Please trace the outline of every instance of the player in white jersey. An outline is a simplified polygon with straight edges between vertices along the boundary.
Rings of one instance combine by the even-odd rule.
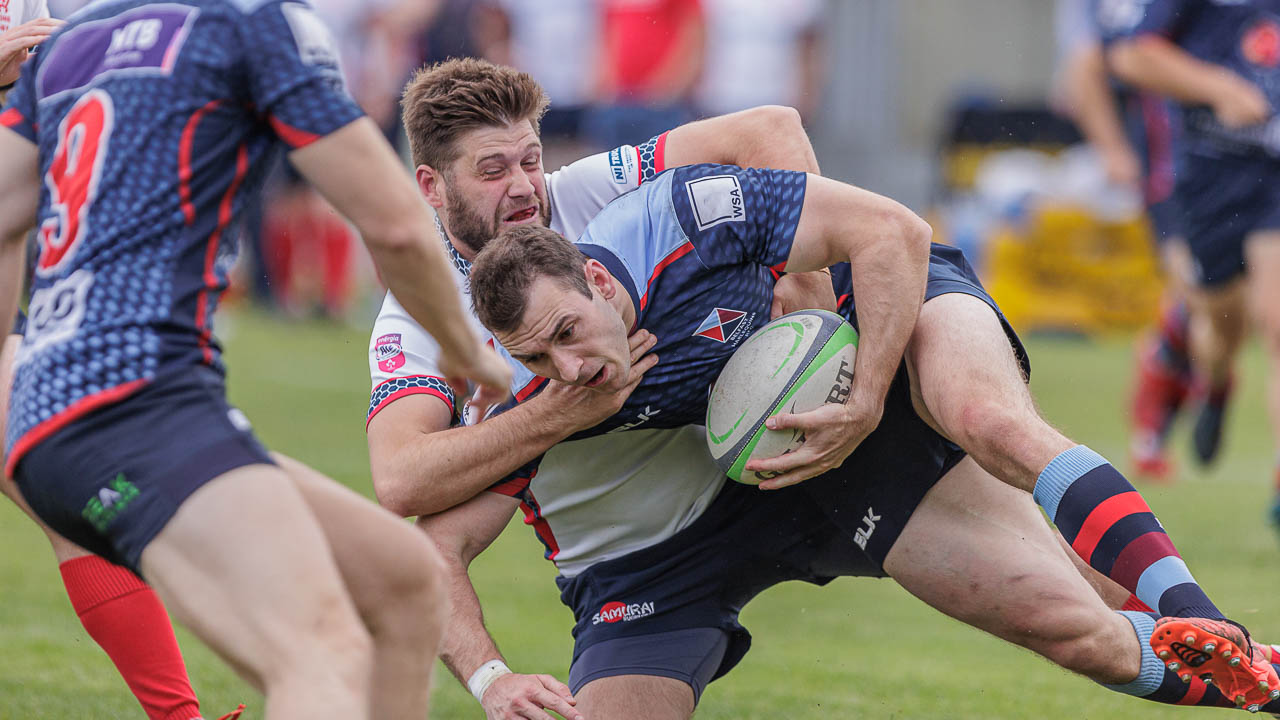
[[[562,573],[570,577],[592,564],[646,547],[684,528],[705,509],[726,481],[707,456],[701,433],[695,428],[630,433],[624,443],[609,437],[560,444],[547,458],[533,483],[510,483],[482,493],[490,484],[557,442],[617,411],[627,390],[614,397],[616,404],[599,403],[597,394],[558,384],[516,410],[472,427],[464,425],[468,414],[438,376],[435,342],[388,295],[372,334],[370,366],[374,386],[368,428],[374,483],[380,502],[402,515],[429,515],[470,499],[502,506],[506,519],[521,505]],[[638,147],[624,146],[543,175],[535,126],[524,121],[512,138],[486,128],[511,126],[505,115],[538,118],[545,96],[528,76],[475,60],[449,61],[419,74],[405,94],[405,117],[421,191],[436,208],[453,257],[459,291],[467,296],[466,273],[477,246],[503,226],[549,219],[555,230],[575,236],[602,206],[667,166],[705,160],[817,170],[816,160],[794,110],[764,107],[681,127]],[[484,632],[475,595],[455,599],[455,638],[484,638],[480,646],[445,648],[445,661],[464,682],[501,654]],[[568,689],[551,679],[512,674],[483,696],[486,707],[503,708],[541,696],[545,706],[572,712],[569,705],[549,705],[554,689],[564,704]],[[435,118],[451,92],[486,109],[502,105],[476,88],[497,85],[500,96],[527,94],[533,99],[514,111],[482,110],[499,116],[448,129]],[[795,306],[835,306],[830,280],[820,272],[816,277],[789,276]],[[438,160],[423,162],[432,146],[448,146],[460,135],[467,150],[449,173]],[[582,471],[599,480],[591,489],[575,486],[573,478]],[[638,338],[637,354],[652,344]],[[465,582],[465,567],[451,568]],[[637,380],[651,358],[637,366]],[[481,196],[492,206],[477,209]],[[681,483],[665,482],[677,472]],[[777,313],[793,309],[780,303]]]

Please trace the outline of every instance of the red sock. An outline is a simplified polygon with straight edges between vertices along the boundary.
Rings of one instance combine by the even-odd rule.
[[[1142,601],[1135,595],[1131,594],[1120,609],[1126,611],[1153,612],[1152,608]]]
[[[154,592],[130,571],[95,555],[68,560],[59,566],[72,605],[88,633],[109,656],[150,720],[189,720],[200,717],[199,705],[187,675],[185,664],[166,611]]]

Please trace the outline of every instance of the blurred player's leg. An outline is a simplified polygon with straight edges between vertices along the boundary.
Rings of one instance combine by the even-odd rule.
[[[694,710],[694,697],[692,689],[682,681],[670,678],[644,675],[623,675],[602,678],[588,683],[575,694],[577,701],[576,707],[587,720],[685,720],[691,716]]]
[[[1020,489],[1030,491],[1077,554],[1163,615],[1220,618],[1224,617],[1199,587],[1140,493],[1109,463],[1086,447],[1076,445],[1040,418],[1010,347],[1007,335],[991,307],[971,294],[949,293],[925,302],[907,352],[922,416],[969,453],[989,473]]]
[[[1170,479],[1172,466],[1167,456],[1166,445],[1170,429],[1191,388],[1192,376],[1188,351],[1189,311],[1179,294],[1169,290],[1163,300],[1160,318],[1152,332],[1143,336],[1137,346],[1136,369],[1132,405],[1131,453],[1136,474],[1162,480]]]
[[[371,718],[372,645],[331,553],[326,535],[297,487],[285,472],[273,466],[251,465],[234,469],[204,484],[187,499],[141,554],[140,568],[174,614],[266,694],[266,718]]]
[[[1280,450],[1280,284],[1275,283],[1275,278],[1280,277],[1280,232],[1271,231],[1251,237],[1245,248],[1246,260],[1249,270],[1248,279],[1249,306],[1254,318],[1266,353],[1268,373],[1267,383],[1267,403],[1276,448]],[[1280,528],[1280,464],[1278,464],[1274,479],[1277,494],[1272,512],[1273,522]]]
[[[971,458],[966,458],[945,476],[918,507],[886,559],[884,569],[908,591],[947,614],[1004,639],[1031,649],[1065,668],[1084,675],[1117,691],[1162,703],[1227,705],[1221,694],[1197,680],[1186,684],[1157,658],[1148,643],[1156,622],[1150,614],[1136,612],[1112,613],[1077,571],[1029,498],[983,472]],[[1248,683],[1255,679],[1248,670],[1230,670]],[[1233,681],[1234,677],[1218,677],[1219,682]]]
[[[1245,278],[1238,278],[1219,287],[1191,289],[1187,297],[1191,312],[1190,333],[1191,356],[1198,384],[1196,394],[1199,405],[1193,432],[1193,446],[1196,458],[1202,463],[1208,463],[1215,457],[1221,440],[1227,402],[1231,390],[1234,360],[1245,337],[1247,326]]]
[[[33,513],[10,479],[0,474],[0,491],[16,503],[45,533],[53,549],[68,598],[86,631],[110,658],[150,720],[191,720],[200,717],[200,709],[167,613],[154,592],[129,570],[88,552],[57,534]],[[7,408],[13,358],[21,341],[20,336],[10,336],[0,351],[0,408]],[[0,411],[0,437],[3,433],[5,417]]]
[[[376,718],[421,717],[429,696],[431,672],[444,629],[443,622],[448,601],[443,581],[444,565],[433,543],[423,541],[422,533],[401,519],[293,459],[273,453],[273,459],[294,478],[324,530],[341,528],[343,534],[330,536],[330,548],[361,617],[368,627],[374,642],[373,698]]]

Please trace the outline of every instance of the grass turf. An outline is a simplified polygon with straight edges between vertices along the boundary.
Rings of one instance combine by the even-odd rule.
[[[696,718],[790,718],[1184,718],[1222,715],[1223,710],[1168,708],[1109,693],[1030,654],[940,615],[886,580],[842,579],[823,589],[795,583],[771,589],[746,608],[742,620],[755,636],[753,650],[736,670],[707,689]],[[1263,402],[1261,357],[1253,346],[1247,353],[1221,459],[1211,472],[1190,467],[1185,424],[1177,429],[1178,482],[1171,486],[1139,485],[1196,575],[1226,612],[1249,625],[1259,639],[1280,639],[1280,619],[1273,614],[1280,591],[1280,548],[1262,516],[1270,500],[1274,455]],[[367,401],[366,332],[315,323],[283,323],[258,313],[240,312],[225,318],[232,398],[254,421],[260,437],[273,448],[295,455],[364,493],[370,493],[362,425]],[[0,506],[0,719],[142,718],[142,713],[105,656],[82,631],[63,592],[51,552],[39,531],[8,503]],[[553,574],[530,530],[516,522],[472,568],[490,626],[514,669],[566,676],[570,649],[570,613],[557,601]],[[1045,414],[1070,435],[1124,465],[1124,421],[1130,364],[1128,339],[1081,341],[1030,338],[1034,390]],[[216,717],[243,700],[250,705],[246,718],[262,718],[262,700],[188,633],[178,631],[195,687],[209,716]],[[482,718],[476,702],[440,667],[432,717]]]

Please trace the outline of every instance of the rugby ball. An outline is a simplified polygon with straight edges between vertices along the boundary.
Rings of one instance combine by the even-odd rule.
[[[845,402],[851,390],[857,341],[857,331],[838,314],[821,310],[805,310],[787,314],[765,325],[746,340],[731,356],[712,388],[707,410],[706,431],[708,446],[716,463],[732,480],[755,485],[778,473],[745,472],[744,465],[751,459],[773,457],[796,450],[805,440],[800,430],[768,430],[763,423],[774,414],[807,412],[830,402]]]

